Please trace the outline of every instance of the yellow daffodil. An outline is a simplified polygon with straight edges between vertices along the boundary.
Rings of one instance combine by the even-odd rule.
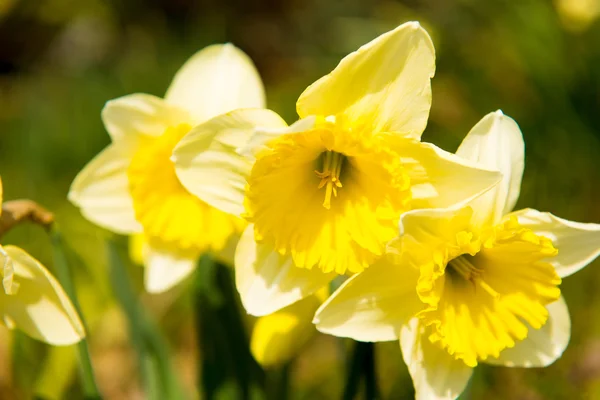
[[[271,314],[258,318],[252,331],[250,347],[254,358],[264,367],[280,366],[292,360],[312,338],[316,332],[312,319],[316,311],[328,296],[328,290],[324,288],[314,294]]]
[[[299,121],[289,127],[269,110],[238,110],[221,117],[184,137],[173,152],[177,173],[184,186],[202,200],[227,213],[244,217],[250,224],[241,237],[236,254],[236,282],[245,308],[251,314],[259,316],[269,314],[311,294],[338,274],[360,273],[383,254],[386,243],[395,236],[400,215],[410,209],[426,207],[443,207],[467,200],[488,189],[499,180],[499,173],[478,169],[471,163],[419,140],[427,122],[431,101],[431,80],[435,69],[434,49],[430,37],[418,23],[410,22],[382,35],[344,58],[334,70],[307,88],[297,101]],[[213,174],[201,173],[213,167]]]
[[[567,221],[551,214],[528,209],[511,212],[519,195],[524,163],[524,146],[521,133],[516,123],[498,111],[483,118],[469,133],[458,150],[457,155],[503,172],[503,179],[496,187],[464,206],[444,209],[417,210],[404,214],[401,220],[401,236],[389,244],[391,258],[347,280],[318,311],[314,321],[320,331],[363,341],[400,340],[403,356],[413,380],[418,399],[454,399],[462,392],[478,362],[515,367],[540,367],[549,365],[563,353],[570,338],[570,317],[559,287],[562,279],[584,267],[600,254],[600,225]]]
[[[71,302],[59,283],[42,264],[26,252],[18,247],[9,245],[5,246],[0,245],[0,263],[3,288],[0,292],[0,313],[3,323],[10,328],[17,328],[34,338],[55,345],[69,345],[79,342],[85,335],[83,326]],[[2,204],[2,183],[0,179],[0,205]],[[0,206],[0,216],[3,212]]]
[[[80,208],[84,216],[100,226],[121,234],[143,234],[143,259],[146,269],[145,284],[148,291],[160,292],[168,289],[190,274],[200,253],[207,251],[219,252],[227,246],[229,240],[239,234],[245,225],[243,220],[214,208],[191,194],[181,185],[170,158],[173,149],[180,139],[194,127],[218,115],[239,107],[264,107],[264,90],[260,79],[251,61],[243,52],[231,44],[209,46],[196,54],[176,73],[164,99],[146,94],[132,94],[108,102],[102,112],[102,118],[112,143],[87,165],[74,181],[68,198]],[[209,169],[200,174],[211,174]]]

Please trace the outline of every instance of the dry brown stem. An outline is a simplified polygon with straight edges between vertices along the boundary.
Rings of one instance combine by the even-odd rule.
[[[8,201],[2,204],[2,212],[0,216],[0,237],[17,225],[24,222],[31,222],[40,225],[46,229],[49,229],[54,220],[54,215],[49,211],[42,207],[32,200],[22,199],[24,200],[18,200]]]

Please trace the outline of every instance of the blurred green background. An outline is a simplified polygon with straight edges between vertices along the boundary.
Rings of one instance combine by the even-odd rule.
[[[90,328],[89,339],[98,382],[105,399],[143,399],[134,350],[128,338],[126,323],[109,287],[103,241],[109,235],[90,224],[65,200],[69,185],[79,170],[110,141],[99,118],[105,101],[137,91],[162,96],[177,68],[196,51],[212,43],[232,42],[251,55],[266,85],[268,105],[290,123],[295,120],[295,100],[308,84],[330,71],[345,54],[403,22],[417,19],[430,32],[437,50],[437,72],[433,82],[433,108],[424,139],[453,152],[467,132],[484,115],[499,108],[519,122],[526,141],[526,167],[521,197],[516,208],[532,207],[576,221],[600,222],[600,27],[600,0],[453,0],[393,1],[387,0],[0,0],[0,168],[6,199],[32,198],[54,212],[67,241],[84,262],[74,264],[80,299]],[[600,262],[596,262],[561,285],[572,315],[572,339],[564,357],[548,368],[527,370],[479,366],[465,398],[507,399],[600,399]],[[78,398],[74,349],[51,349],[0,327],[0,398]],[[197,345],[189,284],[160,296],[140,295],[169,341],[174,367],[190,399],[196,397]],[[318,334],[291,365],[291,399],[338,399],[344,385],[345,343]],[[396,342],[376,345],[377,372],[383,399],[411,399],[414,393]],[[51,251],[46,235],[37,227],[21,226],[2,239],[22,246],[52,269]],[[141,267],[130,271],[141,293]]]

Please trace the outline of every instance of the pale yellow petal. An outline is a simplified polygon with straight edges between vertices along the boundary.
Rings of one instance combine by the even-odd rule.
[[[242,235],[235,254],[236,284],[243,306],[249,314],[256,316],[262,316],[272,313],[285,307],[312,294],[331,281],[336,275],[332,273],[326,274],[317,268],[309,269],[296,267],[293,263],[291,256],[282,256],[267,244],[256,243],[254,239],[254,225],[249,225]]]
[[[158,136],[163,134],[168,127],[191,122],[189,113],[184,109],[169,104],[159,97],[146,94],[131,94],[107,102],[102,111],[102,119],[106,129],[114,142],[118,142],[123,146],[136,147],[140,139],[146,136]]]
[[[131,154],[128,149],[117,144],[111,144],[86,165],[82,171],[78,174],[71,186],[68,197],[71,202],[80,208],[82,213],[87,219],[100,226],[120,234],[129,234],[143,231],[142,227],[136,219],[132,200],[129,189],[127,170],[131,160]]]
[[[264,367],[283,365],[295,357],[315,334],[316,330],[311,320],[320,303],[316,295],[311,295],[274,313],[258,318],[254,326],[251,337],[250,348],[255,360]]]
[[[297,102],[297,111],[301,118],[311,115],[332,116],[342,115],[352,126],[363,126],[373,132],[397,132],[419,138],[426,126],[431,104],[431,91],[430,80],[435,72],[435,54],[433,45],[427,32],[416,22],[408,22],[382,35],[345,57],[332,72],[315,82],[304,91]]]
[[[156,248],[146,244],[143,250],[144,265],[145,269],[144,276],[144,284],[147,291],[151,293],[161,293],[170,289],[184,280],[192,274],[196,266],[197,258],[191,257],[187,254],[179,254]]]
[[[501,180],[501,174],[498,172],[481,169],[476,164],[445,151],[430,143],[422,143],[415,140],[396,140],[396,148],[401,157],[402,163],[410,178],[413,201],[411,205],[413,209],[424,208],[441,208],[464,204],[494,187]]]
[[[192,116],[194,124],[198,124],[216,116],[240,108],[265,108],[265,97],[263,85],[259,75],[251,59],[242,51],[230,43],[222,45],[212,45],[201,50],[191,57],[180,69],[175,76],[165,96],[167,102],[188,110]]]
[[[14,246],[5,246],[4,249],[13,262],[15,275],[15,279],[20,284],[16,293],[12,295],[7,295],[0,291],[0,309],[4,320],[7,325],[16,327],[32,337],[54,345],[69,345],[80,341],[85,335],[83,326],[71,302],[56,279],[36,260],[23,250]]]
[[[407,366],[415,388],[415,400],[454,400],[463,392],[472,374],[472,369],[463,362],[452,357],[445,351],[430,342],[424,329],[417,319],[412,319],[409,324],[402,326],[400,341],[403,358]]]
[[[240,109],[216,117],[194,128],[178,143],[173,152],[173,158],[177,175],[179,179],[186,189],[208,204],[222,211],[239,216],[244,212],[244,194],[246,179],[250,172],[252,165],[248,159],[237,152],[238,148],[244,146],[256,128],[275,128],[286,127],[286,123],[274,112],[264,109]]]
[[[554,247],[558,250],[558,254],[548,260],[556,269],[558,275],[562,278],[566,277],[578,271],[592,262],[600,255],[600,224],[573,222],[555,216],[547,212],[542,212],[532,209],[523,209],[510,214],[517,216],[520,224],[532,230],[536,234],[549,238],[552,242]]]
[[[545,325],[540,329],[534,329],[529,326],[529,331],[526,339],[517,343],[514,347],[503,350],[497,358],[490,357],[484,362],[494,365],[500,365],[510,367],[545,367],[551,364],[561,356],[567,347],[570,337],[571,325],[569,313],[565,300],[561,297],[559,300],[547,306],[549,317]]]
[[[397,265],[390,263],[387,259],[383,259],[362,272],[353,276],[341,285],[318,310],[313,321],[321,332],[340,337],[348,337],[355,340],[373,342],[395,340],[399,338],[400,327],[418,312],[423,306],[416,293],[416,288],[419,272],[415,266],[403,264]]]
[[[12,259],[0,244],[0,271],[2,278],[2,285],[5,293],[9,295],[15,294],[18,289],[18,282],[15,281],[14,276],[14,267]]]
[[[478,163],[481,167],[501,172],[503,176],[502,180],[491,190],[471,203],[474,210],[474,220],[480,223],[490,222],[494,224],[498,223],[504,215],[511,211],[518,200],[524,167],[524,141],[518,125],[513,119],[505,115],[500,110],[487,115],[471,129],[461,144],[456,153],[459,157]]]

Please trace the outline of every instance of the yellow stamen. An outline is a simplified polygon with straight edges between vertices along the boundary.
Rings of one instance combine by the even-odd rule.
[[[339,153],[331,151],[326,151],[323,162],[323,171],[314,171],[315,173],[321,180],[318,186],[319,189],[325,187],[325,198],[322,206],[329,210],[331,206],[331,193],[335,197],[337,197],[337,189],[343,187],[339,177],[341,172],[344,156]]]

